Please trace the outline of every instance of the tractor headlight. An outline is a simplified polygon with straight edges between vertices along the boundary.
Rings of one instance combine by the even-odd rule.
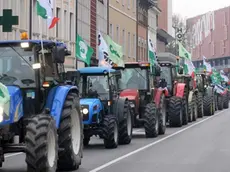
[[[4,119],[4,111],[3,107],[0,106],[0,121],[1,123]]]
[[[82,111],[82,112],[85,116],[88,112],[88,109],[86,108],[85,107]]]

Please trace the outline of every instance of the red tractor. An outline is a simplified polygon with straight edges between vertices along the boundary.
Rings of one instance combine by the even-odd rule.
[[[195,121],[197,119],[198,113],[198,109],[197,94],[198,92],[196,88],[196,83],[195,78],[194,78],[189,75],[184,75],[183,73],[183,69],[179,64],[179,57],[178,59],[174,56],[173,56],[166,53],[161,55],[161,54],[158,55],[159,63],[161,67],[162,71],[161,74],[161,78],[165,79],[167,84],[167,88],[169,92],[168,96],[166,97],[167,111],[167,122],[168,120],[170,126],[173,127],[181,127],[182,125],[186,125],[189,122]]]
[[[166,129],[166,116],[165,97],[168,93],[165,88],[167,84],[159,80],[160,74],[160,66],[155,66],[151,68],[149,62],[130,62],[125,64],[125,68],[115,68],[117,69],[121,69],[122,75],[121,79],[119,81],[119,85],[121,90],[120,97],[128,98],[131,107],[133,112],[133,126],[138,127],[144,126],[146,138],[156,137],[160,134],[164,134]]]

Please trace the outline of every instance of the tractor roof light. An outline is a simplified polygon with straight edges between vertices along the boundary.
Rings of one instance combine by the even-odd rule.
[[[20,36],[21,38],[21,40],[28,40],[28,34],[26,32],[22,32]]]

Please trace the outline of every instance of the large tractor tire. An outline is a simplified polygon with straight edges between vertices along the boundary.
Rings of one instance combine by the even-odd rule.
[[[194,109],[194,102],[192,99],[188,104],[188,122],[192,122],[193,121]]]
[[[213,106],[212,101],[212,97],[208,95],[205,95],[203,99],[204,107],[204,115],[207,116],[211,116],[212,114],[212,109],[213,111],[212,104]]]
[[[217,97],[218,97],[216,93],[214,93],[214,97],[215,105],[215,111],[219,110],[218,109],[218,102]]]
[[[225,94],[223,98],[223,107],[224,109],[228,109],[229,107],[229,101],[228,94]]]
[[[159,134],[161,135],[165,134],[166,128],[166,115],[167,117],[166,112],[166,105],[165,96],[166,95],[162,94],[160,101],[158,112],[159,112]]]
[[[183,122],[183,108],[182,99],[178,97],[173,96],[173,97],[170,98],[169,103],[168,113],[169,117],[169,123],[170,127],[181,127]]]
[[[59,140],[58,138],[59,147],[62,151],[59,151],[58,164],[58,169],[62,171],[70,170],[74,170],[78,169],[81,163],[81,159],[83,156],[83,130],[82,119],[80,111],[80,107],[79,98],[77,94],[75,93],[69,93],[66,98],[61,115],[60,126],[58,130]]]
[[[217,100],[218,110],[223,110],[223,96],[219,94],[217,96]]]
[[[215,113],[215,97],[213,92],[212,94],[212,115],[216,114]]]
[[[204,107],[203,102],[203,94],[200,92],[199,92],[197,97],[198,105],[198,118],[203,118],[204,114],[204,112],[203,105]]]
[[[106,115],[103,120],[103,124],[102,128],[103,132],[104,145],[106,149],[112,149],[117,148],[118,144],[118,134],[119,136],[118,131],[119,133],[118,128],[118,123],[116,117],[113,115]]]
[[[188,124],[188,103],[184,97],[182,104],[183,102],[183,106],[182,109],[183,107],[182,113],[183,111],[183,117],[182,120],[183,118],[183,123],[181,124],[186,125]]]
[[[146,138],[153,138],[158,136],[159,132],[159,116],[158,116],[155,103],[150,103],[146,105],[144,116],[144,121],[145,119],[144,126]]]
[[[198,107],[197,96],[198,95],[194,94],[192,99],[193,105],[193,110],[194,108],[193,113],[193,121],[196,121],[198,117]]]
[[[125,101],[124,108],[124,118],[119,124],[119,144],[129,144],[131,142],[132,138],[132,132],[133,128],[132,123],[133,125],[132,118],[131,108],[128,101]]]
[[[55,124],[55,122],[52,117],[46,114],[40,114],[35,116],[30,119],[26,129],[25,143],[26,147],[26,155],[27,171],[30,172],[35,172],[39,171],[46,172],[56,172],[57,168],[58,152],[58,139],[57,130]]]

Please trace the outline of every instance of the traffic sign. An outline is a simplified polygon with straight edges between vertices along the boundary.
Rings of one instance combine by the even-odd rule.
[[[18,20],[18,16],[12,16],[12,10],[10,9],[3,9],[3,16],[0,16],[0,26],[1,24],[3,28],[2,31],[5,32],[12,32],[12,26],[14,25],[18,25],[19,21]]]

